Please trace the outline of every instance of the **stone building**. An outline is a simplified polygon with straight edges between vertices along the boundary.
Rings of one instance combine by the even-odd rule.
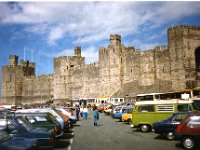
[[[54,74],[46,75],[35,76],[35,64],[28,61],[22,61],[18,66],[18,56],[9,56],[10,64],[2,67],[2,95],[7,103],[39,103],[47,101],[53,95],[55,100],[91,99],[94,99],[100,96],[113,97],[133,97],[138,93],[161,92],[181,91],[200,87],[200,27],[196,26],[188,26],[182,25],[180,26],[172,27],[168,29],[168,45],[158,46],[152,49],[146,51],[138,50],[133,47],[125,47],[121,41],[121,36],[116,34],[114,35],[110,35],[110,44],[106,47],[101,47],[99,50],[99,61],[91,64],[85,64],[85,58],[81,56],[81,47],[75,47],[74,52],[74,56],[62,56],[54,59]]]

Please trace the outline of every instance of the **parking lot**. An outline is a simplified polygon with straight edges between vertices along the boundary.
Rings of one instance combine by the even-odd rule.
[[[100,114],[99,126],[94,126],[93,123],[92,112],[90,112],[89,117],[87,120],[82,120],[76,123],[78,124],[74,127],[74,132],[75,136],[74,136],[72,144],[70,144],[70,149],[75,150],[114,150],[125,150],[129,149],[140,150],[147,150],[151,149],[158,150],[162,149],[163,150],[178,150],[183,149],[178,141],[171,141],[167,140],[163,137],[161,137],[154,133],[153,132],[143,133],[132,128],[130,128],[129,124],[122,122],[112,118],[111,116],[108,116],[103,113]]]

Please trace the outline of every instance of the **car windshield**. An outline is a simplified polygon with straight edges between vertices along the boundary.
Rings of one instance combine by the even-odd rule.
[[[195,110],[196,110],[200,111],[200,100],[194,100],[192,104]]]
[[[0,142],[6,141],[7,140],[11,138],[11,136],[4,131],[2,130],[0,130]]]
[[[31,123],[26,120],[27,119],[22,118],[18,118],[17,120],[25,129],[29,131],[33,129],[34,128]]]

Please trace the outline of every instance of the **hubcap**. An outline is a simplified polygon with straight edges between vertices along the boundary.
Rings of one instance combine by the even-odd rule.
[[[170,131],[167,135],[167,139],[172,140],[174,139],[174,134],[171,132]]]
[[[146,125],[142,125],[141,127],[141,131],[146,132],[149,130],[148,126]]]
[[[184,147],[188,148],[192,148],[193,147],[193,143],[192,139],[188,138],[187,137],[184,141]]]

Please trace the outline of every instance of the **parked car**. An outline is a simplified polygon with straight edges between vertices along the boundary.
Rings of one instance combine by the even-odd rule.
[[[31,113],[35,112],[33,113],[42,112],[48,112],[52,114],[54,117],[55,115],[56,120],[60,123],[61,127],[64,132],[67,132],[69,128],[69,121],[65,119],[61,113],[57,110],[54,108],[38,108],[40,109],[36,108],[32,108],[34,109],[24,109],[16,111],[17,113],[22,112],[20,113],[25,112],[33,112]]]
[[[113,105],[109,105],[104,109],[104,113],[107,115],[110,115],[113,109]]]
[[[46,128],[50,130],[54,130],[55,134],[56,139],[57,138],[62,136],[63,134],[63,132],[61,126],[54,116],[51,113],[47,112],[41,112],[33,113],[29,112],[31,113],[27,113],[23,112],[25,113],[14,113],[13,115],[17,116],[21,116],[27,120],[35,127],[41,127]]]
[[[189,149],[199,149],[200,147],[199,140],[200,142],[200,113],[193,113],[195,114],[190,114],[177,126],[175,134],[177,138],[181,141],[184,148]]]
[[[0,114],[0,129],[4,130],[5,131],[9,134],[13,136],[14,137],[22,137],[32,139],[37,139],[40,147],[41,148],[53,149],[55,143],[54,142],[54,138],[53,131],[49,131],[48,129],[42,128],[37,128],[35,127],[25,119],[21,117],[13,117],[5,116],[5,114]]]
[[[168,118],[166,120],[153,123],[152,127],[152,131],[155,133],[163,135],[165,135],[167,139],[172,140],[176,137],[174,137],[174,133],[176,129],[176,128],[180,122],[191,112],[177,112],[173,114]]]
[[[122,120],[123,122],[127,122],[131,123],[132,121],[132,110],[131,110],[126,113],[122,115]]]
[[[113,118],[120,119],[121,122],[122,119],[122,115],[128,112],[132,112],[132,108],[130,107],[124,107],[120,109],[113,114]]]
[[[103,112],[104,110],[104,105],[102,104],[98,105],[97,104],[97,109],[99,112]]]
[[[56,110],[60,111],[63,115],[69,118],[70,124],[72,127],[74,123],[75,125],[77,121],[77,120],[75,116],[71,114],[71,113],[68,109],[60,108],[56,108]]]
[[[33,139],[29,139],[21,137],[13,137],[11,136],[6,132],[2,130],[0,130],[0,149],[3,150],[38,150],[39,148],[39,146],[37,140]]]

